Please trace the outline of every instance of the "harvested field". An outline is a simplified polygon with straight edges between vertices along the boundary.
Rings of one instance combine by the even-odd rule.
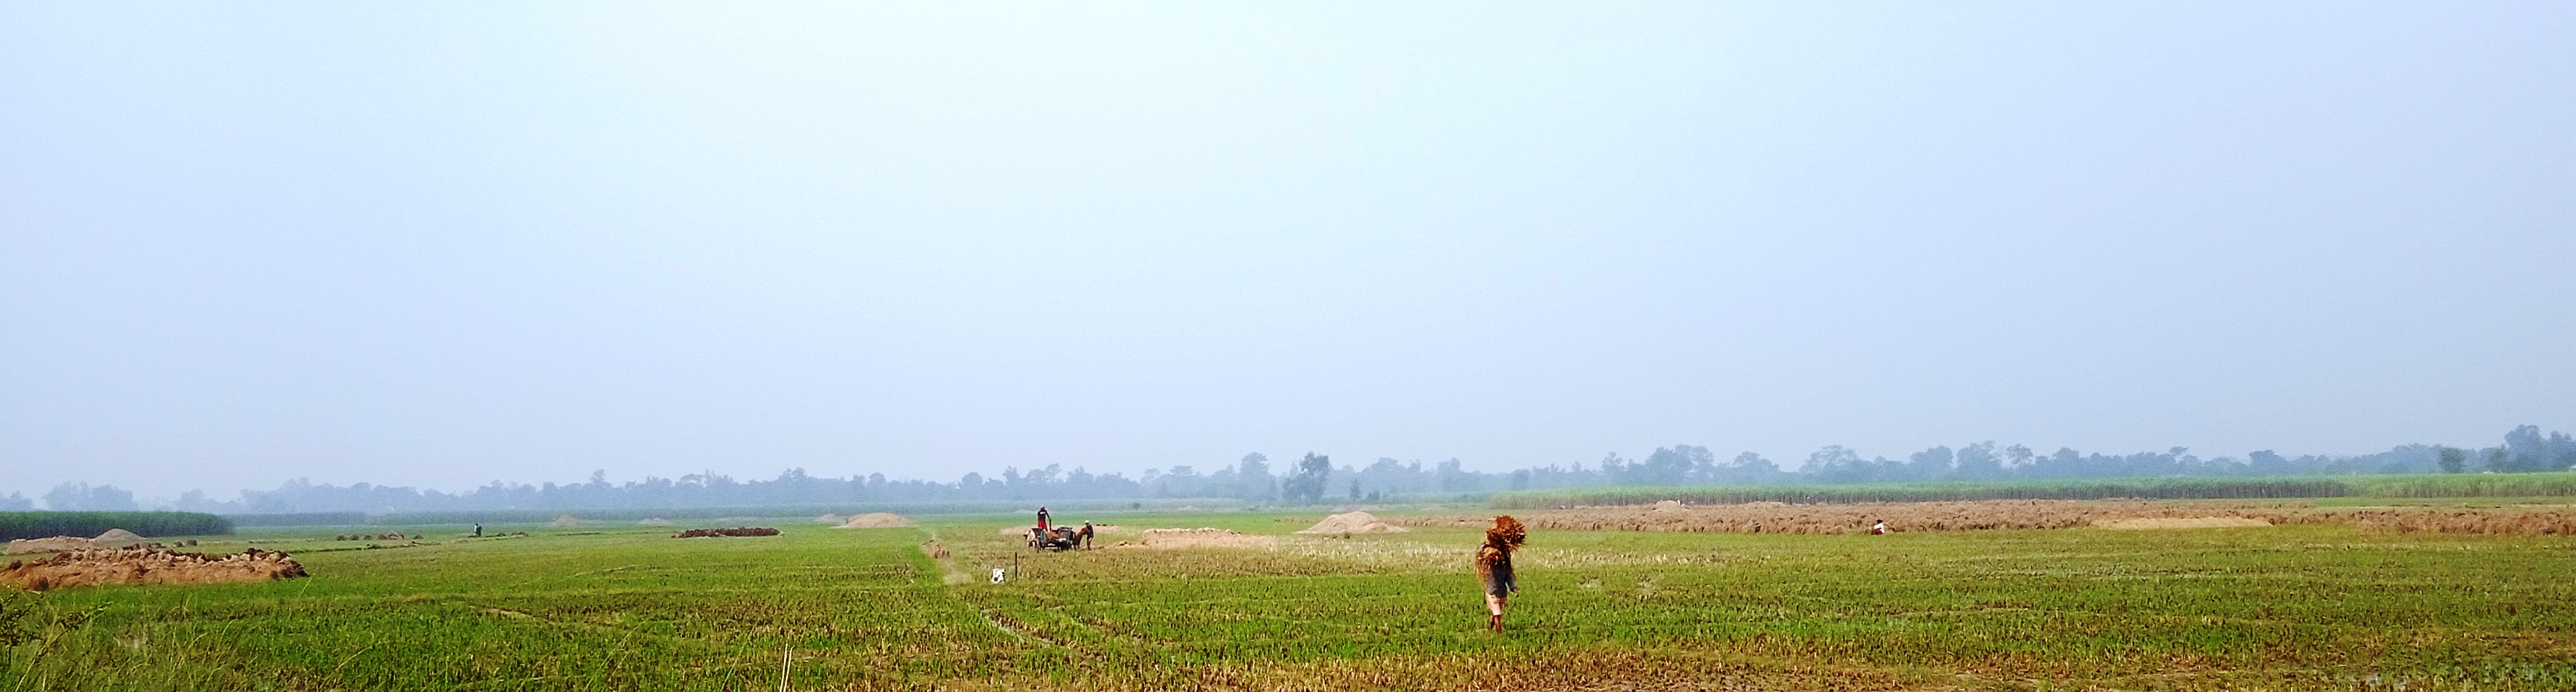
[[[849,518],[845,523],[841,524],[838,528],[895,528],[915,526],[916,522],[909,518],[899,514],[878,512],[858,515]]]
[[[1398,533],[1409,531],[1405,528],[1387,523],[1364,511],[1357,511],[1331,515],[1309,528],[1295,532],[1301,534],[1332,535]]]
[[[2194,517],[2190,518],[2149,518],[2118,520],[2101,520],[2094,522],[2097,527],[2116,530],[2193,529],[2204,528],[2244,528],[2273,526],[2270,522],[2260,519],[2236,517]]]
[[[57,536],[48,538],[30,539],[16,539],[10,541],[5,554],[19,554],[43,552],[55,552],[100,547],[93,539],[73,536]]]
[[[285,553],[251,548],[239,554],[218,557],[141,546],[114,549],[98,548],[66,551],[44,560],[32,562],[12,562],[0,570],[0,583],[31,590],[107,584],[186,584],[263,581],[307,576],[302,566]]]
[[[2576,688],[2576,655],[2565,639],[2572,537],[2355,530],[2354,523],[2292,524],[2267,529],[2170,531],[1930,531],[1897,536],[1538,530],[1515,560],[1522,586],[1501,634],[1486,632],[1470,555],[1492,512],[1478,512],[1473,524],[1354,539],[1281,535],[1317,523],[1323,512],[1276,510],[1212,516],[1125,515],[1133,528],[1195,524],[1276,538],[1276,548],[1033,552],[986,517],[915,516],[925,529],[788,532],[754,542],[673,541],[671,532],[627,525],[493,541],[448,541],[406,549],[296,553],[321,579],[274,585],[65,589],[20,598],[64,615],[97,612],[92,625],[55,632],[41,655],[0,659],[0,680],[46,680],[35,689],[262,690],[289,679],[314,689],[708,690],[789,689],[1105,690],[1536,689],[1559,690],[2283,690],[2478,690],[2563,692]],[[2291,505],[2268,509],[2344,517],[2518,516],[2526,508],[2320,508]],[[2206,503],[2174,503],[2173,520],[2221,517]],[[259,538],[313,542],[306,529],[261,531]]]
[[[2270,525],[2344,523],[2375,531],[2535,535],[2576,534],[2576,510],[2561,506],[2522,508],[2396,507],[2358,508],[2319,508],[2296,504],[2203,503],[2124,500],[1992,500],[1988,501],[1793,505],[1775,502],[1690,506],[1678,504],[1580,508],[1523,514],[1524,523],[1539,529],[1819,534],[1856,533],[1883,519],[1893,531],[1957,531],[2083,527],[2136,520],[2254,520]],[[1475,526],[1490,520],[1482,515],[1423,515],[1393,519],[1394,523],[1418,526]]]
[[[1232,530],[1208,527],[1194,528],[1157,528],[1144,530],[1136,541],[1124,541],[1112,547],[1159,549],[1232,548],[1256,548],[1267,549],[1276,547],[1277,540],[1275,536],[1243,534]]]
[[[691,529],[674,534],[672,538],[725,537],[741,537],[776,536],[782,534],[778,529],[765,527],[739,527],[729,528]]]

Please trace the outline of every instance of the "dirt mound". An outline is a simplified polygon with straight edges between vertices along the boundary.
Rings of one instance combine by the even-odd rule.
[[[92,539],[100,545],[107,547],[122,547],[139,543],[149,542],[146,538],[124,529],[118,528],[113,528]]]
[[[674,534],[673,538],[720,537],[771,536],[780,535],[780,531],[774,528],[760,527],[739,527],[731,528],[691,529]]]
[[[31,590],[107,584],[182,584],[261,581],[308,576],[299,563],[285,553],[251,548],[240,554],[212,557],[199,553],[183,553],[160,548],[139,546],[113,549],[101,548],[79,549],[59,553],[50,558],[33,562],[11,562],[0,570],[0,583]]]
[[[2101,520],[2094,522],[2095,526],[2108,529],[2123,530],[2270,527],[2272,522],[2257,518],[2235,517],[2186,517],[2182,518],[2145,518],[2118,520]]]
[[[841,524],[839,528],[885,528],[908,527],[916,525],[913,520],[898,514],[880,512],[857,515],[848,519],[846,523]]]
[[[1381,521],[1363,510],[1331,515],[1309,528],[1295,533],[1327,535],[1392,533],[1409,531],[1408,529]]]
[[[1263,535],[1246,535],[1232,530],[1204,527],[1194,529],[1172,528],[1145,529],[1137,541],[1120,543],[1117,547],[1160,549],[1228,548],[1274,548],[1277,542],[1275,537]]]
[[[1655,502],[1649,509],[1660,512],[1672,512],[1687,510],[1687,505],[1676,500],[1668,500]]]
[[[55,537],[35,539],[16,539],[10,541],[6,550],[6,554],[16,554],[42,552],[55,552],[99,547],[93,539],[69,536],[55,536]]]

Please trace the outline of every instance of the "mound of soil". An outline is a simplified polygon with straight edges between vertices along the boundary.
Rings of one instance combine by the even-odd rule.
[[[69,536],[55,536],[55,537],[35,539],[16,539],[10,541],[6,550],[6,554],[15,554],[45,552],[55,552],[99,547],[94,539]]]
[[[1145,529],[1137,542],[1120,542],[1117,547],[1160,549],[1228,548],[1272,548],[1276,546],[1276,538],[1272,536],[1242,534],[1232,530],[1204,527],[1196,529],[1168,528]]]
[[[722,537],[771,536],[780,535],[780,531],[774,528],[760,527],[739,527],[733,528],[690,529],[674,534],[673,538]]]
[[[92,539],[102,547],[121,547],[148,542],[146,538],[127,530],[119,528],[113,528]]]
[[[10,562],[0,570],[0,583],[30,590],[108,584],[182,584],[261,581],[308,576],[303,567],[286,553],[251,548],[240,554],[212,557],[199,553],[185,553],[154,547],[139,546],[115,549],[97,548],[70,550],[36,562]]]
[[[2188,517],[2184,518],[2145,518],[2118,520],[2102,520],[2094,522],[2095,526],[2108,529],[2123,530],[2267,527],[2273,524],[2265,519],[2240,517]]]
[[[1688,506],[1676,500],[1668,500],[1655,502],[1651,507],[1652,511],[1666,512],[1684,511]]]
[[[1363,510],[1331,515],[1309,528],[1295,533],[1302,534],[1339,535],[1348,534],[1370,534],[1408,532],[1408,529],[1381,521]]]
[[[858,515],[850,518],[847,522],[842,524],[839,528],[890,528],[915,526],[915,521],[898,514],[878,512]]]

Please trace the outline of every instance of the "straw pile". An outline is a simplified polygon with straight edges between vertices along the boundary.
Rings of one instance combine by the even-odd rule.
[[[775,536],[780,535],[779,529],[764,527],[738,527],[736,528],[714,528],[685,530],[674,535],[673,538]]]
[[[1330,515],[1310,528],[1295,532],[1299,534],[1334,535],[1396,533],[1409,531],[1409,529],[1384,522],[1364,511],[1355,511],[1346,513]]]
[[[2269,521],[2254,518],[2234,517],[2191,517],[2187,518],[2147,518],[2116,520],[2097,520],[2094,525],[2105,529],[2130,530],[2268,527],[2272,525]]]
[[[18,554],[42,552],[56,552],[99,547],[93,539],[69,536],[57,536],[48,538],[30,539],[16,539],[10,541],[5,554]]]
[[[1275,536],[1242,534],[1232,530],[1204,527],[1195,529],[1173,528],[1144,529],[1137,541],[1119,543],[1116,547],[1125,547],[1157,549],[1230,548],[1274,548],[1277,543]]]
[[[908,527],[916,525],[914,521],[902,515],[881,512],[857,515],[850,518],[837,528],[889,528]]]
[[[30,590],[108,584],[182,584],[261,581],[308,576],[300,564],[285,553],[251,548],[240,554],[217,557],[144,546],[120,548],[95,548],[70,550],[36,562],[11,562],[0,568],[0,583]]]

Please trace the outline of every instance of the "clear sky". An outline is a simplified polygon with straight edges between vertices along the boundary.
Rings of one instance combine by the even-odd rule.
[[[2492,444],[2513,424],[2576,428],[2576,3],[1720,3],[0,3],[0,493],[83,479],[157,495],[272,487],[286,478],[428,486],[718,472],[767,478],[784,468],[936,479],[1051,463],[1108,471],[1227,463],[1246,452],[1462,461],[1490,471],[1689,443],[1796,462],[1827,443],[1888,456],[1987,439],[2098,451],[2353,453],[2409,442]]]

